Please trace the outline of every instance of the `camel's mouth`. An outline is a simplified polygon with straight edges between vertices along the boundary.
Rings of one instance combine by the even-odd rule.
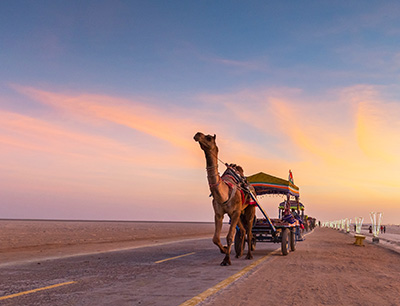
[[[194,137],[193,137],[196,142],[200,142],[200,140],[203,136],[204,138],[204,134],[203,134],[199,132],[197,133],[196,133]]]

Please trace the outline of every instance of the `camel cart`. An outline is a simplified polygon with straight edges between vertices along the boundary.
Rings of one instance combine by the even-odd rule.
[[[278,178],[262,172],[253,175],[247,177],[247,181],[255,188],[256,195],[249,190],[250,195],[263,215],[263,218],[255,218],[252,230],[253,237],[251,245],[252,250],[254,250],[257,242],[267,242],[280,243],[282,254],[287,255],[291,251],[295,251],[296,247],[296,233],[299,232],[300,222],[293,217],[293,215],[284,215],[279,214],[279,219],[270,219],[257,200],[257,196],[276,194],[286,195],[287,197],[283,211],[290,212],[291,210],[291,203],[290,198],[291,196],[295,198],[296,205],[295,209],[300,213],[299,188],[291,181]],[[235,238],[235,250],[238,251],[242,247],[240,244],[240,235],[238,228]]]
[[[297,215],[297,217],[301,220],[302,220],[303,225],[301,229],[297,227],[295,232],[296,236],[296,241],[303,241],[304,239],[302,236],[303,231],[304,233],[305,227],[306,225],[304,212],[305,208],[304,204],[300,202],[298,204],[296,200],[291,200],[289,201],[291,212],[292,210],[292,214]],[[284,201],[279,204],[278,210],[279,208],[279,218],[280,220],[282,216],[283,217],[286,205],[286,201]]]

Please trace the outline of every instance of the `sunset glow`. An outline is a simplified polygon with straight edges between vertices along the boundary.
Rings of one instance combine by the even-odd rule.
[[[242,28],[229,32],[211,12],[212,8],[204,9],[204,20],[190,21],[200,4],[175,2],[170,8],[165,4],[156,9],[146,4],[129,4],[112,7],[113,14],[108,14],[109,5],[98,7],[110,20],[80,20],[74,7],[53,5],[43,16],[47,18],[41,25],[29,17],[39,10],[23,11],[6,0],[0,6],[0,33],[9,48],[0,56],[5,68],[0,74],[0,191],[2,195],[0,218],[214,221],[206,175],[204,154],[192,138],[195,133],[216,134],[220,159],[242,165],[247,175],[263,172],[286,179],[290,168],[308,214],[322,220],[368,216],[370,211],[383,211],[383,223],[400,223],[400,119],[399,52],[393,44],[400,37],[399,4],[393,1],[365,6],[338,4],[337,11],[345,10],[351,17],[351,25],[337,13],[322,18],[325,11],[333,8],[336,4],[328,4],[301,10],[305,21],[293,20],[293,11],[280,4],[258,2],[254,7],[247,7],[254,17],[242,16],[241,4],[232,5],[232,15],[225,17],[233,28],[239,15]],[[117,18],[125,10],[151,16],[156,13],[160,20],[137,19],[134,28],[132,21]],[[261,201],[270,215],[276,216],[280,197],[265,197]],[[27,21],[17,29],[13,37],[8,34],[14,25],[7,13],[11,10]],[[110,37],[105,28],[119,32],[119,38]],[[27,38],[25,31],[30,27],[37,40]],[[258,28],[246,34],[246,28],[253,26],[258,19]],[[279,13],[282,23],[277,23],[274,11]],[[379,37],[367,38],[368,33],[379,33]],[[365,25],[366,17],[376,21],[372,24]],[[149,36],[141,35],[141,29],[148,29]],[[81,33],[74,33],[72,20]],[[180,12],[187,11],[190,17],[184,18]],[[223,5],[214,8],[223,14]],[[211,36],[197,34],[200,29]],[[66,13],[64,21],[56,18]],[[270,23],[280,25],[274,30]],[[24,44],[32,46],[29,53]],[[179,25],[172,20],[183,20]]]

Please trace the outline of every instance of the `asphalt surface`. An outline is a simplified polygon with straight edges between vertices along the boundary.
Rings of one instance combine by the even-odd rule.
[[[128,250],[102,253],[49,260],[0,267],[0,305],[174,305],[178,305],[198,295],[242,270],[254,262],[280,248],[280,244],[268,243],[258,243],[255,251],[253,260],[246,260],[245,256],[236,259],[232,250],[232,266],[223,267],[219,265],[224,256],[209,239],[190,240]],[[270,258],[282,255],[273,254]]]

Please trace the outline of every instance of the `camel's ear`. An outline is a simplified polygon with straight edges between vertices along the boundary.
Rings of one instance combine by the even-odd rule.
[[[216,134],[214,134],[214,141],[216,138]]]

